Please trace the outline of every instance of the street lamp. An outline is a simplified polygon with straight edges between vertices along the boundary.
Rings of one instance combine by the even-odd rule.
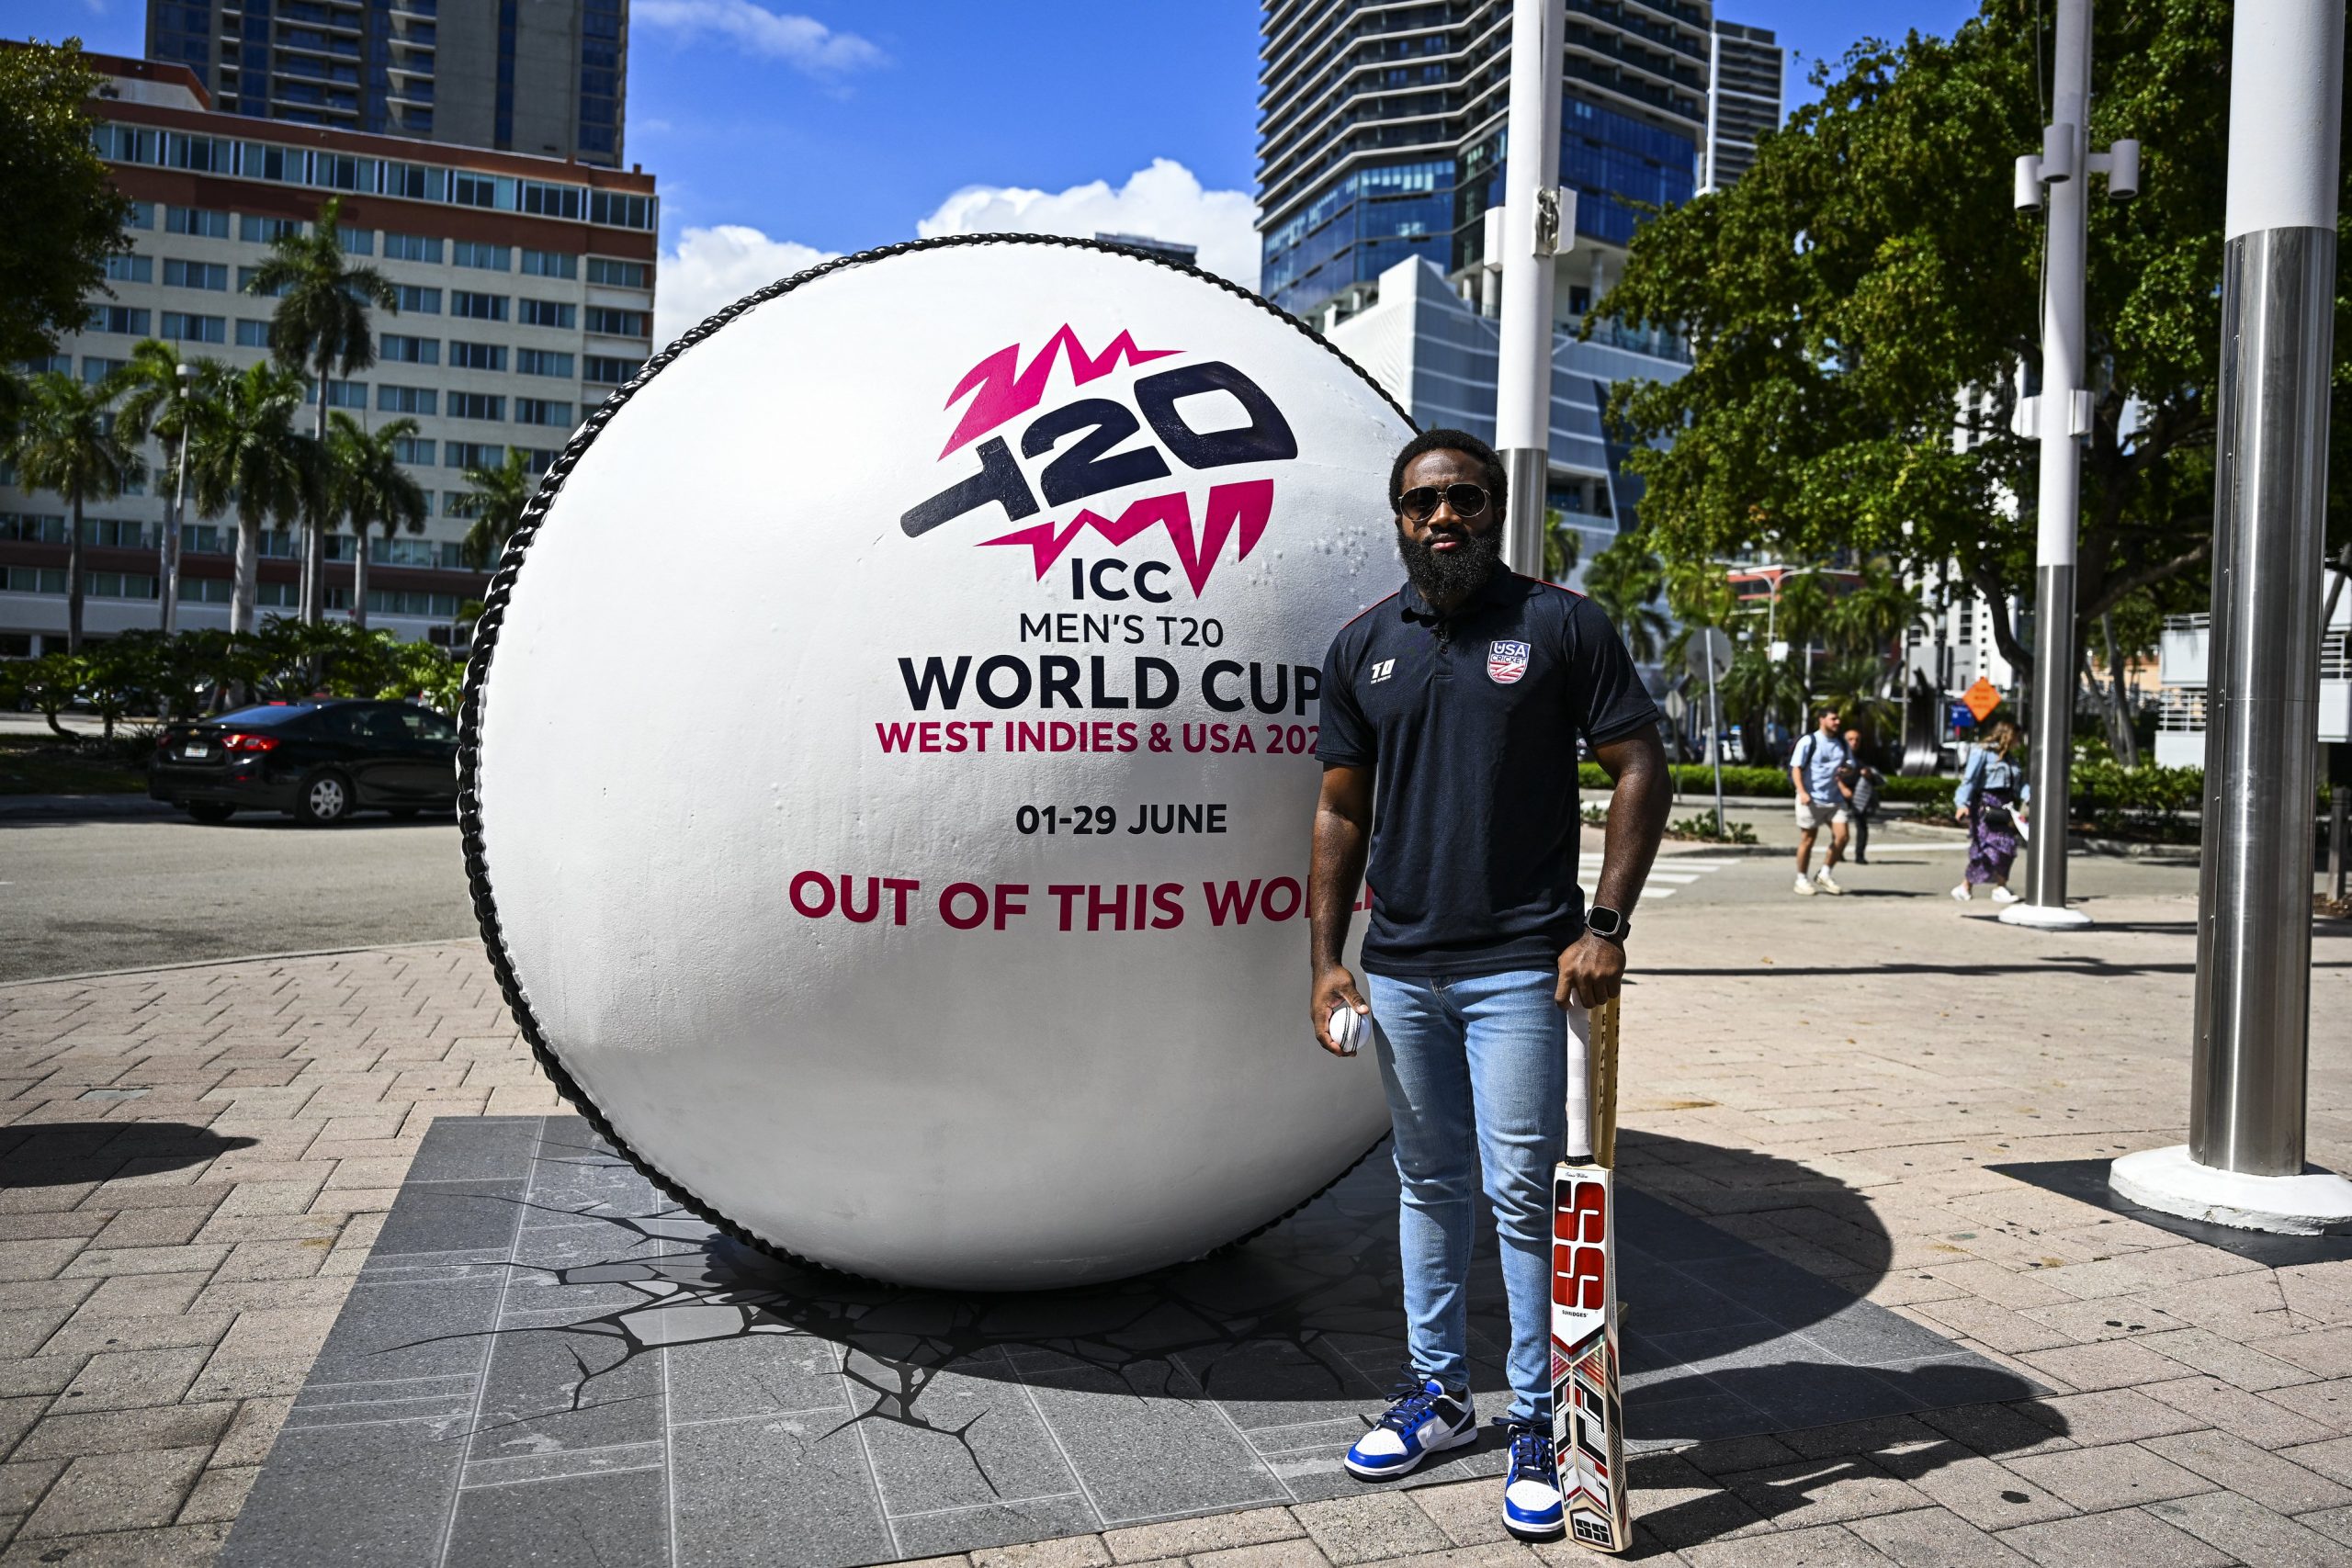
[[[184,361],[176,366],[177,391],[180,413],[174,502],[167,521],[161,550],[161,629],[166,637],[175,632],[178,576],[181,540],[180,532],[185,513],[185,494],[192,434],[189,414],[194,367]]]

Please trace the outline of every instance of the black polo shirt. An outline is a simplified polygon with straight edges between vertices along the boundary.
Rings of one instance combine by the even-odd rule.
[[[1658,721],[1623,639],[1599,609],[1582,595],[1498,569],[1481,590],[1443,621],[1410,584],[1354,619],[1334,638],[1324,669],[1317,756],[1328,766],[1374,767],[1376,795],[1367,880],[1374,896],[1362,958],[1366,971],[1403,978],[1473,976],[1551,966],[1584,930],[1584,897],[1577,879],[1580,822],[1577,787],[1578,738],[1603,744]]]

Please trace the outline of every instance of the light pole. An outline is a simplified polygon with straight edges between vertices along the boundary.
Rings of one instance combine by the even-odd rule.
[[[2203,831],[2188,1145],[2125,1156],[2109,1171],[2115,1191],[2147,1207],[2247,1228],[2301,1234],[2352,1228],[2352,1181],[2305,1167],[2316,750],[2342,89],[2343,0],[2271,0],[2238,6],[2233,23]]]
[[[1510,502],[1503,542],[1506,565],[1537,579],[1544,575],[1543,540],[1549,461],[1555,254],[1573,244],[1573,206],[1557,188],[1566,0],[1514,0],[1504,210],[1501,221],[1502,269],[1495,444],[1505,462]]]
[[[2092,0],[2056,0],[2052,121],[2043,130],[2041,154],[2018,160],[2015,204],[2024,209],[2048,202],[2041,328],[2043,365],[2041,394],[2020,403],[2018,432],[2040,442],[2035,649],[2030,713],[2033,828],[2028,849],[2029,897],[2002,910],[2001,922],[2046,930],[2087,925],[2088,915],[2066,908],[2067,820],[2076,654],[2074,618],[2081,439],[2091,430],[2092,399],[2086,375],[2085,292],[2089,175],[2106,173],[2112,197],[2137,194],[2138,143],[2120,141],[2108,153],[2092,153],[2088,142],[2092,28]]]
[[[191,442],[190,402],[194,367],[183,361],[175,367],[180,416],[174,500],[161,545],[161,598],[160,630],[168,637],[176,630],[176,606],[182,526],[185,515],[185,495]]]

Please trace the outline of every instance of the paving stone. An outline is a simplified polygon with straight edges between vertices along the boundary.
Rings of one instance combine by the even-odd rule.
[[[1097,1568],[1113,1561],[1101,1535],[1087,1534],[1028,1544],[986,1549],[970,1553],[974,1568]]]
[[[219,1438],[235,1410],[228,1402],[199,1404],[185,1404],[135,1410],[56,1414],[38,1420],[8,1457],[17,1460],[156,1450],[201,1445],[207,1449]]]
[[[203,1470],[178,1515],[178,1523],[188,1524],[233,1521],[259,1473],[259,1466],[239,1466]]]
[[[1192,1554],[1187,1561],[1195,1568],[1329,1568],[1329,1562],[1313,1540],[1302,1538]],[[976,1552],[976,1568],[979,1568]]]
[[[2040,1351],[2020,1356],[2021,1360],[2050,1381],[2077,1391],[2098,1391],[2157,1382],[2179,1376],[2178,1363],[2132,1339],[2119,1339]]]
[[[1295,1538],[1302,1534],[1302,1524],[1288,1509],[1276,1507],[1208,1516],[1103,1531],[1101,1539],[1113,1560],[1124,1564]]]
[[[194,1447],[129,1453],[88,1454],[72,1460],[22,1528],[21,1540],[115,1531],[172,1523],[203,1466],[208,1449]]]
[[[83,1250],[62,1268],[67,1277],[94,1275],[112,1279],[134,1275],[210,1272],[218,1268],[229,1251],[226,1247],[194,1245],[115,1248],[91,1247]]]
[[[2220,1492],[2149,1505],[2145,1511],[2244,1562],[2263,1564],[2265,1568],[2339,1568],[2345,1560],[2342,1545],[2251,1499]]]
[[[1908,1477],[1918,1492],[1980,1529],[1996,1529],[2064,1516],[2074,1512],[2075,1506],[2025,1478],[2011,1467],[1973,1454]]]
[[[1681,1556],[1694,1568],[1882,1568],[1891,1560],[1839,1524],[1681,1548]]]
[[[1984,1404],[1920,1412],[1921,1422],[1981,1454],[1998,1459],[2028,1453],[2053,1451],[2075,1446],[2064,1417],[2054,1413],[2040,1414],[2039,1401],[2017,1405]]]
[[[2352,1503],[2352,1489],[2225,1431],[2210,1430],[2145,1439],[2140,1446],[2199,1474],[2222,1487],[2290,1515]]]
[[[1736,1494],[1687,1461],[1684,1453],[1645,1455],[1629,1461],[1630,1501],[1638,1537],[1669,1550],[1679,1550],[1703,1542],[1770,1533],[1772,1526]]]
[[[1510,1540],[1500,1521],[1499,1483],[1490,1480],[1419,1487],[1407,1495],[1454,1546],[1470,1546]]]
[[[127,1209],[117,1213],[91,1244],[99,1248],[136,1247],[182,1245],[192,1241],[212,1214],[209,1207],[167,1207]]]
[[[2352,1434],[2352,1379],[2307,1382],[2265,1390],[2262,1396],[2274,1404],[2324,1424],[2339,1434]]]
[[[61,1538],[19,1536],[0,1556],[0,1568],[51,1568],[61,1562],[72,1568],[213,1568],[231,1527],[218,1522],[109,1534],[83,1534]],[[68,1555],[60,1559],[56,1552],[69,1549]]]
[[[25,1358],[0,1365],[0,1398],[33,1395],[54,1395],[66,1390],[87,1359],[86,1356],[62,1353]]]
[[[1910,1485],[1889,1475],[1867,1457],[1851,1455],[1809,1460],[1792,1465],[1723,1476],[1718,1479],[1762,1516],[1784,1529],[1927,1506],[1931,1500]]]
[[[74,1414],[170,1405],[179,1401],[210,1354],[206,1346],[105,1352],[91,1356],[62,1396],[57,1410]]]
[[[2008,1461],[2008,1467],[2039,1487],[2086,1511],[2122,1507],[2213,1489],[2211,1481],[2129,1442],[2058,1453],[2030,1456]]]
[[[1845,1528],[1901,1568],[2030,1568],[2029,1561],[1963,1517],[1941,1508],[1928,1508],[1849,1521]]]
[[[2120,1389],[2049,1398],[2024,1407],[2029,1415],[2048,1424],[2053,1431],[2063,1431],[2079,1446],[2093,1447],[2207,1427],[2214,1423],[2197,1419],[2135,1390]]]
[[[62,1459],[0,1463],[0,1515],[20,1517],[31,1512],[46,1491],[64,1471],[67,1461]]]
[[[1401,1492],[1375,1492],[1295,1507],[1295,1517],[1332,1564],[1345,1565],[1445,1550],[1452,1543],[1428,1515]]]
[[[2312,1382],[2315,1374],[2271,1354],[2257,1345],[2243,1344],[2199,1327],[2144,1336],[2136,1342],[2199,1372],[2219,1378],[2241,1389],[2258,1392]]]
[[[209,1271],[161,1274],[141,1274],[88,1281],[95,1287],[87,1292],[74,1320],[77,1325],[138,1315],[161,1314],[177,1315],[186,1312],[209,1279]]]
[[[2129,1508],[2093,1516],[2028,1526],[2003,1534],[1999,1540],[2045,1568],[2240,1568],[2233,1557],[2140,1509]]]

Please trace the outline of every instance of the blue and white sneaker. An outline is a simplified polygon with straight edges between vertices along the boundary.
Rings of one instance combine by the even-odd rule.
[[[1505,1420],[1497,1422],[1507,1428],[1511,1453],[1503,1495],[1503,1522],[1508,1532],[1520,1540],[1539,1540],[1559,1538],[1565,1528],[1564,1500],[1548,1422]]]
[[[1344,1456],[1345,1468],[1361,1479],[1385,1480],[1407,1474],[1431,1454],[1474,1443],[1477,1438],[1476,1421],[1469,1396],[1453,1397],[1434,1380],[1401,1384],[1384,1416]]]

